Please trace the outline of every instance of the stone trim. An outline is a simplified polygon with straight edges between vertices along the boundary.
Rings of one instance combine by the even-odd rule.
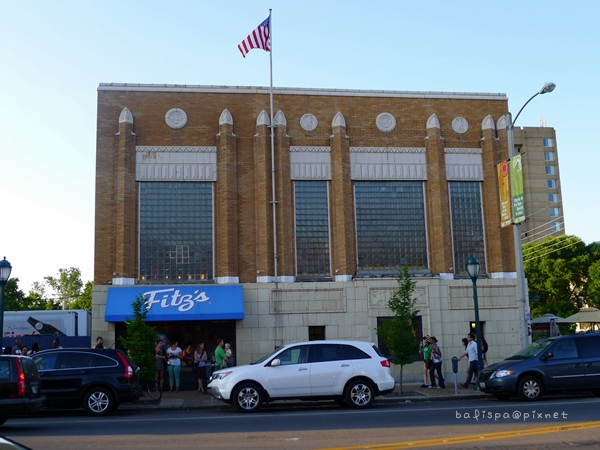
[[[331,180],[331,151],[330,147],[320,146],[292,146],[290,149],[290,171],[292,180]]]
[[[199,146],[136,146],[136,181],[216,181],[217,173],[216,167],[217,147]]]
[[[402,148],[398,147],[394,148],[380,147],[350,147],[351,180],[427,180],[426,157],[425,148]]]
[[[444,148],[445,155],[446,175],[446,179],[449,181],[483,181],[483,175],[482,152],[481,148]]]

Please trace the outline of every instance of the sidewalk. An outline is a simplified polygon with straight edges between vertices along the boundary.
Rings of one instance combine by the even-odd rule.
[[[475,391],[472,387],[468,389],[459,386],[456,394],[454,382],[446,383],[446,389],[434,389],[422,388],[414,384],[403,384],[403,392],[401,393],[398,384],[393,393],[375,398],[375,403],[388,402],[393,402],[397,403],[408,402],[438,401],[483,398],[491,398],[490,395]],[[160,403],[153,400],[147,395],[141,398],[139,402],[124,404],[118,408],[149,409],[191,409],[224,407],[231,408],[232,406],[210,396],[201,394],[194,390],[183,390],[176,393],[164,392]],[[305,406],[311,402],[295,400],[275,401],[273,404],[301,404]]]

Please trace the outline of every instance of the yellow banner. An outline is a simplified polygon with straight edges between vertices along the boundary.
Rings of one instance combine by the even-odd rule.
[[[505,227],[511,224],[512,220],[511,215],[511,194],[510,190],[509,167],[508,162],[503,162],[497,165],[498,179],[499,193],[501,220],[501,227]]]

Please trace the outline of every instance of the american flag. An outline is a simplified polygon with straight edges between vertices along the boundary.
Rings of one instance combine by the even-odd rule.
[[[251,50],[255,48],[260,48],[268,52],[271,50],[270,31],[270,16],[264,21],[243,40],[238,46],[238,48],[244,57]]]

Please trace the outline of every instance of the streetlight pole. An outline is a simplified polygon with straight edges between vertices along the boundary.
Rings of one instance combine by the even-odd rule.
[[[529,323],[530,318],[528,310],[529,304],[525,284],[525,280],[521,231],[521,222],[513,223],[514,229],[514,243],[516,263],[517,286],[519,318],[520,324],[521,344],[523,348],[528,346],[530,342],[529,337]],[[538,95],[552,92],[556,86],[553,82],[543,84],[545,85],[520,108],[513,122],[511,113],[507,112],[507,141],[509,156],[510,159],[515,156],[514,139],[514,125],[520,114],[530,101]]]
[[[0,348],[3,348],[4,326],[4,307],[5,291],[5,287],[10,275],[12,268],[11,264],[6,260],[6,256],[0,263]]]
[[[478,379],[484,367],[483,360],[482,346],[483,340],[480,321],[476,283],[480,267],[478,260],[472,256],[466,261],[466,269],[473,284],[473,294],[476,330],[477,342],[476,340],[478,357],[477,364],[477,377]],[[479,390],[479,385],[477,382],[475,389]]]

